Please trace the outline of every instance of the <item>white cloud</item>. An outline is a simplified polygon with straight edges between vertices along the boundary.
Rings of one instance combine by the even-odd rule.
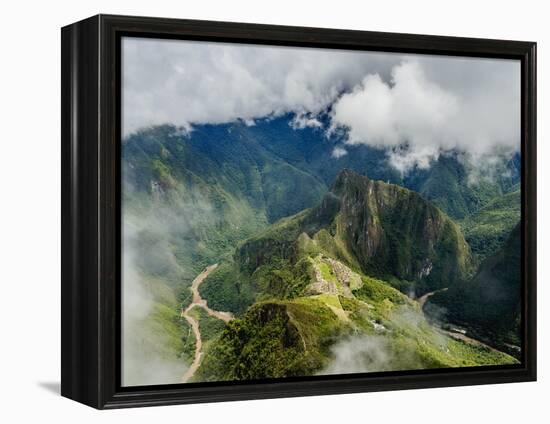
[[[425,167],[442,152],[457,149],[478,162],[497,150],[501,153],[519,149],[520,131],[520,67],[518,61],[333,50],[131,38],[124,38],[123,46],[123,134],[128,134],[142,127],[168,123],[190,130],[193,124],[231,122],[239,119],[251,126],[256,120],[285,113],[295,113],[296,117],[291,123],[294,128],[321,127],[317,114],[333,105],[331,134],[338,134],[337,129],[347,128],[347,143],[387,147],[390,163],[403,172],[413,166]]]
[[[331,156],[337,159],[342,157],[348,154],[347,150],[341,147],[335,147],[332,152]]]
[[[409,59],[393,68],[391,82],[386,82],[377,74],[367,75],[352,91],[341,96],[333,106],[332,125],[347,128],[347,144],[364,144],[388,148],[390,162],[398,169],[404,172],[413,166],[428,167],[431,160],[436,159],[441,152],[455,149],[467,153],[474,160],[497,151],[513,151],[519,148],[520,115],[519,110],[519,68],[508,62],[508,68],[518,71],[507,74],[507,78],[499,78],[499,73],[495,73],[493,78],[487,78],[487,73],[495,64],[481,62],[482,68],[472,60],[453,63],[457,67],[463,70],[470,86],[447,79],[438,74],[448,72],[454,59],[422,59],[416,60]],[[469,74],[480,70],[478,81]],[[431,75],[438,75],[439,81],[431,80]]]
[[[389,73],[392,66],[400,62],[401,55],[385,53],[368,53],[315,49],[245,45],[202,42],[132,38],[124,38],[122,51],[123,63],[123,122],[124,134],[128,134],[141,127],[167,123],[184,126],[194,123],[223,123],[241,119],[248,123],[253,119],[290,112],[316,113],[328,106],[344,91],[350,89],[358,83],[367,72]]]
[[[124,386],[156,384],[178,383],[189,366],[181,359],[177,358],[177,352],[170,352],[171,356],[166,354],[169,344],[166,334],[154,330],[150,323],[152,321],[151,314],[154,313],[155,301],[154,295],[148,288],[148,284],[139,270],[143,263],[143,258],[137,253],[138,235],[149,222],[124,214],[123,241],[122,304],[122,382]],[[171,262],[175,259],[171,253],[159,245],[158,257],[164,256],[160,262]],[[147,261],[155,260],[154,257],[149,257]]]
[[[311,113],[307,114],[302,112],[303,113],[297,113],[290,123],[291,127],[294,129],[303,129],[307,127],[312,128],[322,128],[322,123],[313,115]]]
[[[333,357],[330,363],[319,375],[334,374],[343,374],[373,372],[386,371],[392,370],[396,359],[395,355],[387,338],[380,336],[368,336],[357,336],[342,340],[332,346],[331,351]]]

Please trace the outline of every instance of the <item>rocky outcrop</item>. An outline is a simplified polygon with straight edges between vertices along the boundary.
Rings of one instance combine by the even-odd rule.
[[[346,169],[338,175],[331,192],[340,200],[339,225],[340,235],[367,274],[383,276],[392,275],[399,279],[423,283],[416,286],[422,291],[439,288],[443,281],[450,285],[466,278],[471,266],[470,250],[458,226],[440,210],[418,194],[399,186],[378,181],[374,181]]]
[[[331,190],[318,206],[277,223],[263,234],[243,244],[236,253],[237,262],[249,272],[275,257],[293,261],[299,253],[297,239],[303,232],[312,237],[321,230],[325,230],[346,252],[340,259],[352,258],[354,265],[358,264],[364,273],[390,280],[394,278],[413,286],[418,295],[441,288],[466,279],[471,269],[471,257],[470,250],[458,226],[440,210],[416,193],[396,185],[372,180],[348,170],[343,170],[337,177]]]

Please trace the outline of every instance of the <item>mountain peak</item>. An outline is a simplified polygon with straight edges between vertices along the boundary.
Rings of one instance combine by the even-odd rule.
[[[348,168],[343,168],[337,175],[335,180],[335,184],[340,181],[342,180],[343,181],[353,179],[363,179],[368,181],[369,179],[366,175],[362,175]]]
[[[349,169],[345,168],[338,173],[332,186],[331,190],[334,194],[341,195],[347,188],[351,186],[362,185],[366,186],[371,180],[366,176],[357,173]]]
[[[332,215],[339,216],[342,236],[350,250],[366,272],[382,275],[391,274],[402,280],[413,281],[425,280],[427,285],[421,291],[440,288],[438,281],[443,274],[447,282],[462,279],[467,272],[470,260],[470,253],[459,228],[435,206],[416,193],[400,186],[370,179],[348,169],[344,169],[338,174],[330,193],[339,200],[339,210]]]
[[[295,241],[304,231],[310,238],[332,236],[331,251],[339,251],[338,257],[358,266],[366,274],[385,279],[389,276],[400,280],[401,288],[410,287],[422,293],[443,288],[442,284],[451,285],[456,281],[463,280],[469,272],[471,263],[470,251],[458,226],[436,207],[414,192],[400,186],[371,179],[344,168],[338,175],[331,190],[318,206],[280,222],[278,229],[245,244],[240,250],[241,262],[252,271],[262,264],[269,255],[265,251],[272,251],[289,259],[297,253]],[[325,231],[324,236],[317,235],[321,230]],[[281,231],[287,235],[281,237]]]

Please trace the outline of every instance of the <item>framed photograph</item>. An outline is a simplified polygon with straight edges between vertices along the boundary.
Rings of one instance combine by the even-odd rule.
[[[62,395],[97,408],[108,408],[527,381],[536,380],[536,43],[526,42],[183,20],[99,15],[62,28]]]

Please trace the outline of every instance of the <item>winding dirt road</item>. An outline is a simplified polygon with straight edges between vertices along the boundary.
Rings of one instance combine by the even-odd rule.
[[[194,307],[199,307],[204,309],[209,315],[225,322],[228,322],[234,318],[231,313],[213,310],[208,307],[206,300],[202,298],[199,292],[199,285],[205,280],[208,275],[218,267],[218,264],[213,264],[204,269],[192,282],[191,290],[193,295],[192,302],[185,310],[181,309],[181,317],[185,319],[190,325],[195,336],[196,342],[194,359],[192,364],[185,373],[181,379],[182,383],[188,382],[193,376],[199,367],[202,359],[202,340],[200,330],[199,323],[194,317],[189,314]]]

